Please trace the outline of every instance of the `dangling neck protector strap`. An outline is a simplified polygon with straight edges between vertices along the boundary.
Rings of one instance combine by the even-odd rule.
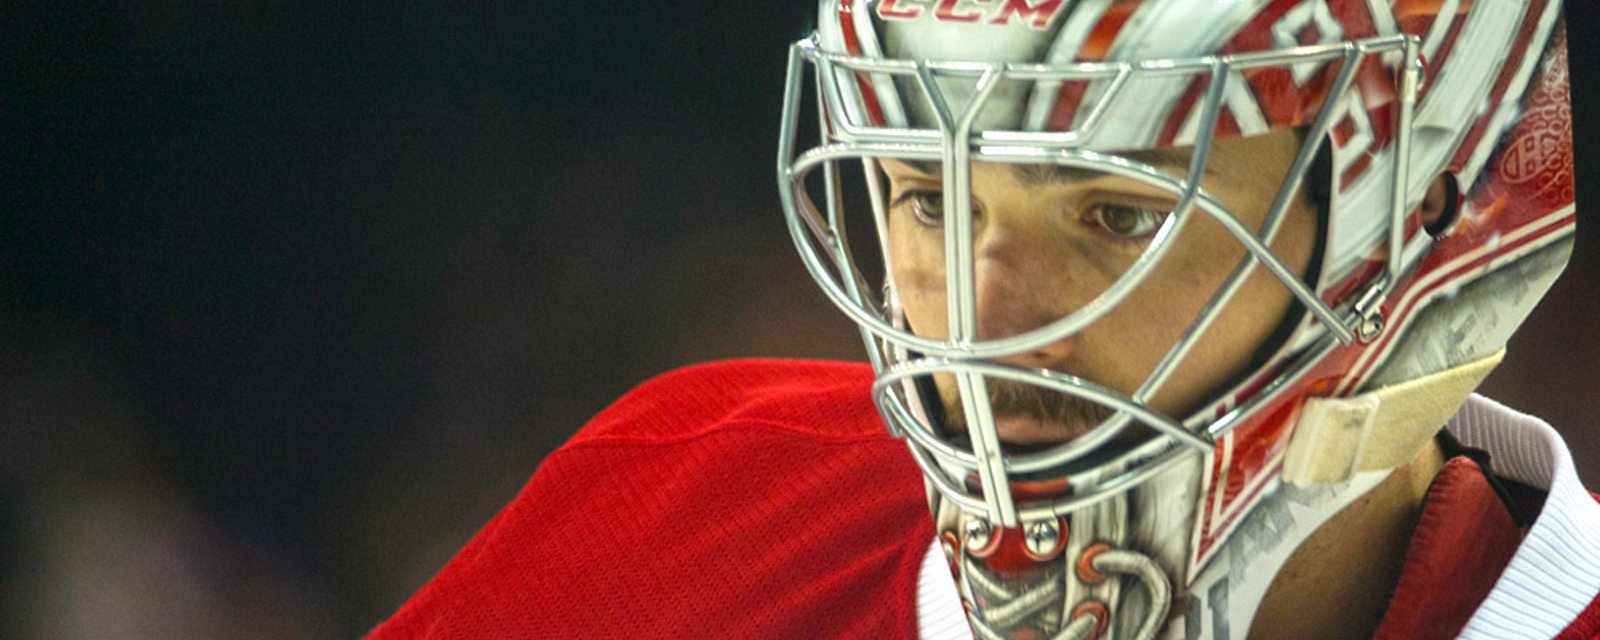
[[[1503,358],[1505,351],[1501,349],[1488,357],[1413,380],[1349,397],[1335,398],[1311,398],[1306,401],[1286,453],[1282,475],[1284,481],[1301,486],[1341,484],[1359,472],[1394,469],[1411,461],[1466,400],[1471,393]]]

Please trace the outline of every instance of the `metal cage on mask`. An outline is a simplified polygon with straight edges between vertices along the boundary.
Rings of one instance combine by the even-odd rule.
[[[1149,404],[1258,264],[1269,271],[1316,320],[1307,327],[1320,336],[1292,362],[1278,363],[1281,381],[1332,348],[1374,335],[1384,322],[1378,304],[1401,281],[1420,255],[1404,247],[1411,124],[1421,73],[1418,38],[1395,34],[1336,44],[1175,60],[1049,64],[985,63],[882,59],[826,52],[810,37],[791,46],[778,158],[780,190],[788,226],[806,267],[830,300],[859,325],[878,379],[872,392],[891,431],[907,440],[917,462],[939,494],[965,512],[1000,527],[1051,521],[1139,486],[1190,454],[1212,452],[1218,440],[1275,390],[1273,384],[1219,418],[1201,412],[1182,420],[1160,413]],[[1055,164],[1138,180],[1172,195],[1178,202],[1133,265],[1090,302],[1044,326],[997,339],[979,340],[971,182],[973,162]],[[1380,56],[1394,72],[1398,115],[1392,122],[1393,168],[1385,269],[1359,294],[1331,307],[1269,248],[1323,141],[1329,136],[1342,101],[1366,56]],[[1108,313],[1140,285],[1168,251],[1180,231],[1198,212],[1221,224],[1247,253],[1143,383],[1128,395],[1067,373],[997,361],[1071,337]],[[1259,231],[1200,188],[1229,83],[1252,69],[1337,64],[1333,80]],[[877,160],[939,161],[943,173],[945,277],[949,338],[940,340],[914,334],[905,321],[890,270],[886,204]],[[1204,82],[1193,149],[1184,177],[1169,176],[1152,165],[1084,146],[1110,117],[1106,108],[1127,85],[1143,78],[1187,78]],[[1003,451],[986,385],[988,378],[1030,384],[1109,408],[1115,413],[1082,436],[1038,452],[1010,455]],[[998,87],[1007,82],[1100,82],[1100,95],[1071,130],[1060,131],[993,130],[976,126]],[[861,161],[879,249],[886,264],[881,298],[855,261],[843,217],[841,162]],[[860,91],[866,91],[870,80],[914,86],[936,127],[893,126],[864,120]],[[938,374],[954,376],[971,441],[970,450],[954,441],[929,419],[914,381]],[[1083,483],[1070,482],[1073,468],[1137,423],[1158,435],[1116,457],[1113,476]],[[1070,492],[1020,504],[1011,487],[1017,477],[1053,472],[1068,476]],[[806,79],[814,79],[823,143],[796,154]],[[965,104],[956,104],[944,87],[963,82],[972,89]],[[807,180],[822,169],[822,208],[807,192]]]

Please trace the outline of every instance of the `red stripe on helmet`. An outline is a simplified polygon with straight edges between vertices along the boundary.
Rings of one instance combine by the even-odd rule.
[[[1443,4],[1443,0],[1399,0],[1394,7],[1396,24],[1401,32],[1424,37],[1437,21]],[[1441,65],[1450,55],[1466,21],[1465,17],[1473,6],[1475,0],[1461,0],[1455,11],[1450,24],[1438,50],[1433,55],[1428,65]],[[1423,98],[1431,87],[1431,83],[1425,83],[1418,98]]]
[[[855,0],[845,0],[839,3],[839,14],[841,31],[849,55],[860,57],[862,53],[853,18]],[[881,105],[871,84],[868,75],[862,72],[855,73],[860,93],[872,124],[876,126],[884,126],[886,121],[883,115]]]
[[[1529,52],[1530,43],[1547,3],[1543,0],[1534,0],[1528,7],[1518,34],[1510,49],[1514,53],[1501,68],[1501,72],[1487,98],[1491,107],[1496,107],[1507,98],[1504,94]],[[1460,171],[1476,150],[1494,116],[1498,111],[1497,107],[1484,110],[1467,135],[1449,165],[1450,171]],[[1544,52],[1542,48],[1535,54],[1543,56]],[[1443,63],[1437,63],[1439,70],[1444,68]]]
[[[1139,6],[1139,0],[1116,0],[1107,9],[1080,47],[1075,60],[1082,62],[1090,62],[1104,60],[1116,38]],[[1058,92],[1057,99],[1045,128],[1052,131],[1069,131],[1088,88],[1088,83],[1082,80],[1063,83]]]
[[[1157,146],[1170,146],[1175,143],[1177,135],[1209,83],[1207,77],[1201,77],[1191,82],[1168,117],[1157,139]]]
[[[1314,76],[1298,85],[1287,67],[1267,67],[1245,70],[1241,74],[1269,127],[1276,129],[1302,126],[1312,122],[1325,101],[1339,73],[1340,65],[1330,61]],[[1227,54],[1269,51],[1279,48],[1273,30],[1291,10],[1302,4],[1302,0],[1275,0],[1260,11],[1219,49],[1219,53]],[[1194,116],[1193,112],[1209,83],[1207,76],[1199,76],[1192,81],[1163,125],[1157,144],[1172,145],[1185,123]],[[1373,20],[1361,3],[1343,3],[1336,1],[1329,3],[1345,34],[1345,39],[1366,37],[1374,34]],[[1197,135],[1214,135],[1226,137],[1237,132],[1221,128],[1213,132],[1197,132]]]

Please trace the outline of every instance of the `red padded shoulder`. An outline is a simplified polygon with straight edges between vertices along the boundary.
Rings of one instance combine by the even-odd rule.
[[[735,424],[763,424],[829,439],[887,435],[870,400],[871,368],[863,363],[769,359],[745,359],[699,364],[668,372],[641,384],[600,413],[570,442],[576,444],[600,441],[677,439],[696,436]]]
[[[596,417],[570,443],[548,457],[521,493],[419,592],[372,635],[387,638],[915,638],[917,573],[933,534],[920,474],[902,443],[887,434],[869,398],[870,372],[864,365],[778,361],[737,361],[694,367],[670,373],[642,385]]]

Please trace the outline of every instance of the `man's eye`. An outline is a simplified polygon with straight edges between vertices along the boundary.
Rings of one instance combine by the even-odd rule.
[[[912,190],[904,193],[896,199],[894,206],[908,205],[914,217],[922,224],[929,226],[942,226],[944,214],[942,192],[923,190]]]
[[[1171,212],[1159,209],[1115,204],[1103,203],[1092,206],[1088,212],[1090,222],[1099,226],[1113,235],[1126,239],[1138,239],[1154,234]]]

